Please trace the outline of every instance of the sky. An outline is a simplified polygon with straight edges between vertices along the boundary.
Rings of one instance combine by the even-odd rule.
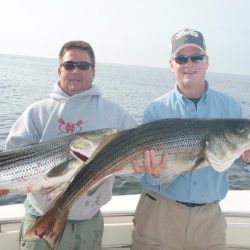
[[[191,28],[201,31],[205,37],[210,64],[208,71],[212,72],[250,75],[250,36],[250,0],[129,0],[20,0],[1,1],[0,16],[0,53],[57,58],[60,49],[65,42],[78,39],[84,40],[90,43],[94,48],[97,62],[136,65],[169,68],[169,55],[170,41],[173,34],[183,28]]]

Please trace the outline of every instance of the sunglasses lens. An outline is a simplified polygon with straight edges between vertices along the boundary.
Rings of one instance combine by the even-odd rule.
[[[90,63],[83,61],[77,62],[71,61],[67,61],[63,63],[62,62],[62,66],[63,66],[65,70],[72,70],[76,68],[74,67],[76,67],[81,70],[88,70],[92,65]]]
[[[80,70],[88,70],[89,69],[91,65],[89,63],[85,62],[78,62],[77,65]]]
[[[175,58],[175,62],[179,64],[184,64],[188,62],[188,57],[186,56],[180,55],[176,57]]]
[[[204,56],[205,55],[194,55],[190,57],[192,62],[195,63],[197,63],[203,60]]]
[[[174,58],[176,63],[181,64],[186,64],[188,62],[188,58],[190,58],[193,63],[197,63],[202,61],[205,56],[206,55],[194,55],[190,56],[181,55],[177,56]]]
[[[64,62],[62,65],[65,69],[66,70],[72,70],[76,67],[75,66],[74,62],[68,61]]]

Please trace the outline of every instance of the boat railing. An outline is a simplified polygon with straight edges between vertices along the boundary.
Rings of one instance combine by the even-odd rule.
[[[104,218],[104,233],[102,245],[102,249],[114,250],[125,249],[130,249],[131,245],[131,235],[133,228],[133,220],[135,208],[139,198],[139,195],[127,195],[123,196],[114,196],[110,202],[101,208]],[[250,190],[238,191],[229,191],[228,195],[221,203],[222,211],[227,221],[227,249],[230,250],[250,249]],[[24,213],[24,208],[20,203],[15,205],[5,206],[0,207],[0,243],[3,247],[4,242],[8,240],[5,250],[11,250],[17,248],[10,247],[10,243],[17,244],[19,230],[21,219]]]

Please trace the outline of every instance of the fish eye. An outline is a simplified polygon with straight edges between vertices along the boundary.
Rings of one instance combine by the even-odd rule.
[[[247,130],[246,127],[242,126],[238,126],[236,129],[236,132],[240,134],[242,134],[246,133]]]

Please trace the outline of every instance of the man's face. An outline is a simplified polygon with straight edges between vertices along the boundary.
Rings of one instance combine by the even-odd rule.
[[[205,82],[205,77],[206,71],[208,67],[208,57],[204,56],[202,60],[197,60],[193,62],[189,57],[187,62],[182,64],[178,63],[175,59],[171,59],[170,64],[172,72],[175,74],[176,80],[181,92],[183,88],[199,87],[204,86]],[[199,48],[192,46],[187,46],[189,47],[185,47],[178,52],[176,56],[181,56],[204,55],[204,51],[203,53]]]
[[[74,68],[70,70],[66,70],[62,65],[59,65],[58,71],[59,79],[59,83],[61,87],[65,92],[71,96],[82,92],[90,88],[91,88],[93,79],[94,79],[95,73],[95,68],[91,67],[90,68],[86,70],[82,70],[77,67],[74,67]],[[79,49],[74,49],[70,50],[67,50],[62,59],[62,63],[69,61],[78,62],[83,61],[92,64],[91,60],[87,52]]]

